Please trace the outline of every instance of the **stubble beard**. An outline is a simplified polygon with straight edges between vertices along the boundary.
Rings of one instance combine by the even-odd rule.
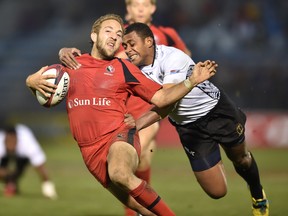
[[[97,41],[96,46],[97,49],[99,54],[100,55],[102,59],[106,60],[110,60],[114,58],[115,52],[115,51],[111,53],[108,53],[106,49],[104,47],[104,43],[101,41]]]

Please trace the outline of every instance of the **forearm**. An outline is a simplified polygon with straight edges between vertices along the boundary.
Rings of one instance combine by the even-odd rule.
[[[157,112],[151,110],[149,111],[144,114],[139,118],[136,121],[136,127],[138,131],[149,126],[158,121],[162,118],[161,117]]]
[[[46,181],[50,180],[49,179],[48,173],[46,169],[44,164],[41,165],[36,167],[35,168],[40,178],[43,182]]]
[[[160,108],[164,107],[168,105],[176,102],[186,95],[189,92],[196,86],[200,83],[201,83],[213,76],[216,72],[216,68],[218,65],[213,61],[208,60],[203,63],[202,62],[198,62],[194,67],[191,76],[182,82],[169,88],[163,88],[155,93],[151,100],[152,103]]]
[[[30,80],[32,75],[29,75],[26,79],[26,85],[30,90],[34,96],[36,95],[36,91],[31,85],[31,84]]]
[[[136,122],[136,126],[137,130],[140,130],[147,127],[160,120],[166,117],[171,111],[175,106],[175,104],[173,104],[162,108],[154,107],[149,111],[142,115]]]
[[[151,102],[155,105],[160,108],[163,108],[169,105],[173,104],[182,98],[189,92],[191,91],[193,87],[197,85],[199,83],[193,82],[186,80],[173,86],[169,88],[163,88],[155,93],[151,100]]]

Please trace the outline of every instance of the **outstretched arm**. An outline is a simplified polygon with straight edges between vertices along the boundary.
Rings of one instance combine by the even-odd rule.
[[[145,113],[139,118],[136,121],[136,127],[138,131],[147,127],[160,120],[164,118],[174,109],[176,104],[172,104],[162,108],[154,107],[149,111]]]
[[[213,61],[208,60],[204,62],[200,62],[195,65],[192,73],[190,77],[189,77],[185,80],[169,88],[163,88],[157,91],[152,98],[150,102],[160,108],[164,107],[168,105],[176,102],[186,95],[189,92],[196,86],[200,83],[204,82],[206,80],[215,75],[216,71],[216,68],[219,66]]]

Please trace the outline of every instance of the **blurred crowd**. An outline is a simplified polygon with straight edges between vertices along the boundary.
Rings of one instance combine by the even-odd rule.
[[[287,47],[288,29],[288,16],[286,12],[288,8],[288,2],[284,0],[243,0],[239,1],[219,0],[193,0],[195,1],[183,0],[177,1],[168,1],[169,4],[163,1],[159,1],[159,8],[166,8],[163,12],[163,20],[165,20],[165,24],[175,26],[180,30],[185,37],[189,45],[198,49],[203,49],[211,51],[215,50],[220,50],[223,52],[236,52],[240,49],[257,50],[267,46],[272,49],[283,50]],[[161,6],[160,2],[164,4]]]
[[[192,52],[192,58],[196,61],[208,59],[213,59],[219,61],[219,73],[213,78],[215,83],[221,84],[236,103],[245,109],[284,110],[288,109],[288,103],[285,99],[288,91],[287,83],[288,77],[286,70],[288,64],[286,60],[288,44],[288,0],[282,0],[157,0],[157,11],[153,19],[154,24],[172,26],[177,30]],[[1,24],[0,40],[0,99],[6,103],[1,107],[1,111],[21,109],[23,111],[39,109],[39,105],[34,101],[25,88],[24,79],[28,74],[36,70],[41,66],[58,62],[58,52],[61,47],[70,47],[75,46],[84,51],[89,49],[89,38],[86,37],[91,25],[97,17],[108,12],[115,13],[125,16],[125,5],[124,0],[48,0],[44,1],[32,0],[0,0],[0,14]]]

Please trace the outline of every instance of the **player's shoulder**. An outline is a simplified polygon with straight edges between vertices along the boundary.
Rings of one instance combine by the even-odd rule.
[[[194,64],[193,60],[186,54],[181,50],[171,46],[159,45],[157,45],[156,54],[156,61],[158,62],[161,67],[165,67],[165,68],[169,65],[174,67],[178,66],[179,68],[180,66]]]
[[[32,130],[26,125],[21,123],[17,123],[15,126],[16,133],[19,134],[33,134]]]
[[[175,28],[168,26],[158,26],[157,28],[168,37],[172,39],[173,40],[174,40],[179,37],[179,35],[176,30]]]
[[[83,53],[83,54],[79,56],[75,56],[75,59],[78,61],[89,61],[87,60],[94,58],[88,53]]]
[[[160,25],[156,27],[159,29],[165,31],[175,31],[176,32],[175,28],[174,28],[170,26],[164,26]]]
[[[158,56],[159,56],[159,58],[167,59],[169,57],[174,58],[176,58],[180,57],[178,58],[186,57],[186,54],[181,50],[171,46],[161,45],[157,45],[156,51]]]
[[[153,24],[149,27],[152,29],[159,29],[157,30],[165,32],[168,31],[175,31],[176,32],[175,28],[174,28],[170,26],[166,26]]]
[[[2,130],[0,130],[0,145],[3,144],[4,144],[5,132]]]
[[[0,130],[0,159],[4,154],[5,156],[6,149],[4,143],[5,138],[5,134],[4,131]]]
[[[130,68],[134,70],[134,69],[139,70],[139,68],[135,65],[132,63],[131,62],[129,59],[120,58],[116,57],[113,61],[114,61],[118,64],[121,64],[123,67],[124,65],[130,69]]]

